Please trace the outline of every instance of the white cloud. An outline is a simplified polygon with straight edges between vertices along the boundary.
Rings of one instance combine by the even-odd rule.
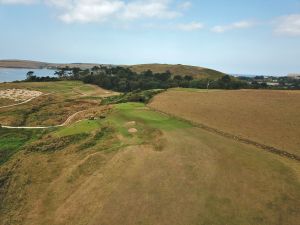
[[[31,4],[36,2],[36,0],[0,0],[0,4]]]
[[[186,1],[181,3],[178,5],[179,10],[180,9],[186,10],[190,8],[191,8],[192,4],[190,1]]]
[[[204,25],[202,23],[196,22],[190,22],[192,23],[178,24],[177,27],[179,30],[187,31],[190,31],[199,30],[204,28]]]
[[[294,36],[300,36],[300,14],[294,14],[290,15],[284,16],[278,19],[277,20],[276,22],[275,33],[283,35]]]
[[[160,1],[156,0],[152,0],[150,1],[139,1],[129,2],[128,4],[124,4],[124,11],[121,15],[122,18],[127,19],[133,19],[145,17],[152,18],[173,18],[179,16],[180,14],[179,12],[173,11],[170,8],[170,4],[169,6],[170,1],[166,1],[162,0]]]
[[[86,23],[89,22],[102,22],[106,21],[110,17],[115,15],[124,5],[125,4],[121,1],[94,0],[79,0],[74,5],[74,2],[69,5],[65,4],[62,6],[64,12],[58,17],[62,20],[67,23],[78,22]],[[56,5],[59,6],[61,5]]]
[[[145,18],[172,19],[182,14],[177,11],[172,9],[172,0],[131,0],[127,1],[123,0],[47,0],[48,3],[56,7],[60,10],[60,14],[59,18],[68,23],[77,22],[103,22],[111,19],[124,20],[129,20]]]
[[[250,21],[238,21],[240,22],[231,23],[233,24],[224,25],[220,25],[216,26],[211,29],[214,32],[219,33],[223,33],[227,31],[238,29],[242,29],[249,28],[255,25],[254,24],[254,23]]]

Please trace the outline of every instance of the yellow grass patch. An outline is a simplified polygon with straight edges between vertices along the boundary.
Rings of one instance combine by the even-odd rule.
[[[300,155],[300,96],[300,91],[279,91],[257,90],[224,91],[218,92],[200,92],[176,91],[170,90],[155,97],[150,106],[156,109],[199,123],[239,136],[267,145],[271,146]]]

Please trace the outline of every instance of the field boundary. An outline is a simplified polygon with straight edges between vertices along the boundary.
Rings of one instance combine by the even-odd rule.
[[[300,156],[290,153],[284,150],[279,149],[274,147],[259,143],[249,139],[231,134],[206,125],[204,124],[199,123],[186,119],[176,116],[170,113],[167,113],[163,111],[156,109],[148,105],[150,109],[163,114],[173,117],[182,121],[187,122],[193,125],[194,126],[212,133],[240,142],[246,144],[254,146],[261,149],[280,156],[294,160],[300,162]]]

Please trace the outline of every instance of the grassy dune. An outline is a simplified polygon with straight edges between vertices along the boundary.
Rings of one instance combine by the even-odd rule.
[[[300,109],[300,91],[279,91],[257,90],[223,91],[198,92],[193,90],[189,91],[174,89],[156,96],[150,105],[155,108],[171,114],[227,132],[236,135],[267,145],[281,149],[300,156],[300,141],[299,137],[300,131],[300,119],[299,115]]]
[[[213,224],[251,225],[256,224],[279,224],[296,225],[300,219],[300,163],[289,160],[205,131],[169,116],[153,111],[143,104],[126,103],[117,105],[106,118],[93,121],[84,120],[68,127],[50,131],[37,141],[30,144],[0,168],[0,224],[52,224],[79,224],[127,225],[138,224],[184,225]],[[135,128],[137,133],[129,133],[128,128]],[[45,149],[49,143],[54,143]]]

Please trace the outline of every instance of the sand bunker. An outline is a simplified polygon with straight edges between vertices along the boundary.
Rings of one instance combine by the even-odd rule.
[[[13,100],[17,102],[18,101],[25,101],[32,98],[37,97],[43,94],[43,93],[38,91],[34,91],[23,89],[7,89],[5,90],[0,90],[0,98],[3,98]]]
[[[129,131],[127,132],[132,133],[137,133],[139,131],[135,128],[131,128],[127,130]]]
[[[132,127],[136,125],[136,122],[135,121],[131,121],[126,123],[125,122],[125,127]]]

